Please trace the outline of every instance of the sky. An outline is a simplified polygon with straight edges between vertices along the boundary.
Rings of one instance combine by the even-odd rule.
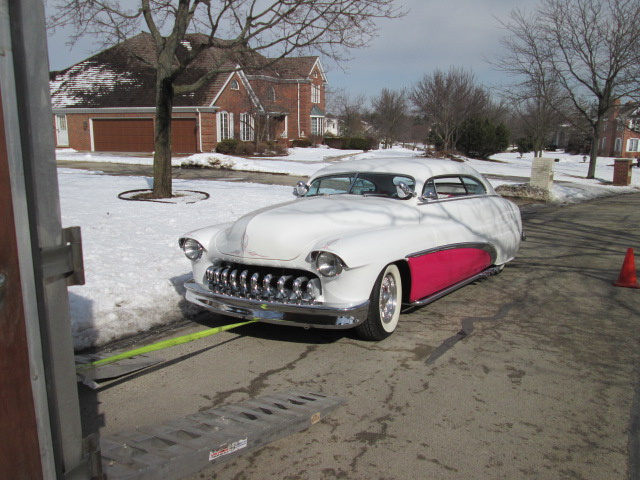
[[[343,89],[352,95],[363,94],[368,98],[379,94],[383,88],[396,90],[410,87],[427,74],[431,74],[435,69],[448,70],[451,66],[464,68],[473,72],[478,81],[488,87],[505,84],[509,79],[492,67],[488,60],[497,59],[501,54],[500,39],[506,33],[499,20],[508,20],[509,12],[515,8],[530,10],[535,4],[535,0],[398,0],[397,5],[408,13],[402,18],[380,20],[378,35],[368,48],[350,51],[350,59],[339,66],[330,61],[322,61],[327,72],[329,87],[333,89]],[[64,69],[88,57],[100,49],[89,39],[83,40],[72,49],[65,45],[68,40],[68,32],[61,31],[48,38],[50,70]]]

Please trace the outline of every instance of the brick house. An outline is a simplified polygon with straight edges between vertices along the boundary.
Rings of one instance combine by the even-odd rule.
[[[231,72],[219,74],[196,92],[175,97],[172,118],[172,146],[174,153],[213,152],[217,143],[226,138],[236,138],[244,141],[273,140],[288,146],[293,139],[322,135],[325,129],[325,73],[318,57],[297,57],[283,59],[268,67],[229,71],[246,65],[238,54],[231,63],[218,49],[208,48],[178,78],[177,84],[188,84],[215,65]],[[153,152],[153,118],[155,110],[155,95],[154,44],[150,34],[142,33],[64,70],[50,73],[50,85],[57,146],[85,151]],[[189,34],[182,43],[178,55],[185,54],[207,37],[197,34]],[[264,66],[270,60],[251,51],[251,60],[259,59]]]
[[[621,158],[640,158],[640,105],[631,102],[621,105],[620,101],[617,101],[614,106],[610,109],[605,119],[598,149],[598,154],[602,156]]]

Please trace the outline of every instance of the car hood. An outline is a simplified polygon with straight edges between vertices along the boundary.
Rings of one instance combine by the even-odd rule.
[[[219,233],[216,239],[216,248],[223,254],[234,256],[287,261],[309,252],[311,248],[328,249],[332,239],[365,230],[395,227],[418,223],[418,216],[415,208],[400,200],[384,198],[349,195],[333,195],[335,196],[305,198],[255,211],[238,219],[231,227]]]

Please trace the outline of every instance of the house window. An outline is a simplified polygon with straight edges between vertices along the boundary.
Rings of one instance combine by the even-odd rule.
[[[622,146],[622,139],[620,138],[616,138],[615,143],[614,152],[618,153],[621,152]]]
[[[233,138],[233,114],[226,112],[217,112],[217,124],[218,142],[228,138]]]
[[[324,131],[324,117],[311,117],[311,134],[315,136],[319,136],[323,135]]]
[[[311,99],[312,103],[320,103],[320,86],[315,84],[312,84],[311,93]]]
[[[248,113],[241,113],[240,116],[240,136],[242,141],[254,141],[254,120],[252,116]]]
[[[275,90],[271,85],[267,90],[267,101],[271,102],[275,102],[276,100],[276,95]]]
[[[633,139],[629,139],[627,151],[630,152],[637,152],[639,151],[639,147],[640,139],[636,138],[631,138]]]
[[[234,90],[239,90],[239,85],[238,81],[234,79],[231,83],[231,89]]]
[[[604,150],[606,145],[606,137],[603,137],[601,140],[601,150]]]

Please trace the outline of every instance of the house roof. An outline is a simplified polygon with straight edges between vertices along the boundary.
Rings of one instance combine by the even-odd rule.
[[[324,117],[325,116],[325,112],[316,105],[313,105],[313,106],[310,113],[312,117],[313,116],[320,116]]]
[[[151,106],[155,105],[153,86],[155,82],[155,73],[153,67],[154,50],[152,42],[147,42],[143,33],[121,44],[114,46],[60,72],[52,72],[50,76],[50,85],[53,107],[109,107],[136,106]]]
[[[290,114],[290,110],[285,106],[281,104],[276,103],[264,102],[263,107],[265,113],[271,115],[286,115]]]
[[[307,79],[311,75],[313,68],[319,57],[292,57],[290,58],[284,58],[280,59],[274,64],[274,68],[281,77],[292,79]]]
[[[53,108],[70,108],[151,107],[155,105],[155,46],[151,34],[143,32],[62,71],[51,72],[50,81]],[[207,85],[193,93],[175,96],[174,106],[210,106],[227,83],[232,71],[240,65],[248,74],[277,79],[308,79],[318,57],[301,57],[281,59],[271,66],[272,61],[251,50],[240,52],[222,48],[210,47],[202,52],[177,79],[176,85],[190,84],[214,66],[226,72],[215,75]],[[202,34],[188,34],[177,51],[176,62],[188,54],[195,46],[208,42],[208,37]]]

